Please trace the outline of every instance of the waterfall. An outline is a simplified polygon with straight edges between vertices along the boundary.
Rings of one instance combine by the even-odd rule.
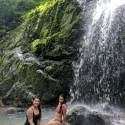
[[[124,101],[125,89],[125,78],[124,80],[125,74],[125,22],[125,10],[124,8],[125,0],[97,0],[99,1],[94,1],[86,2],[86,6],[85,4],[83,4],[84,8],[83,13],[83,22],[82,29],[84,32],[80,40],[78,59],[77,61],[73,62],[74,72],[74,83],[70,90],[71,96],[73,97],[71,101],[84,101],[89,103],[104,102],[113,102],[115,103]],[[81,2],[82,4],[82,0],[78,0]]]

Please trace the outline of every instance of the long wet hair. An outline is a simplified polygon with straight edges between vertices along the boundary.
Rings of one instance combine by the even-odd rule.
[[[37,106],[39,111],[40,117],[41,119],[41,103]],[[38,97],[34,97],[33,100],[34,102],[35,99],[39,99],[40,100]]]
[[[59,96],[60,98],[60,96],[63,97],[64,100],[60,107],[60,112],[62,112],[62,105],[65,104],[66,104],[66,100],[64,94],[60,94]]]

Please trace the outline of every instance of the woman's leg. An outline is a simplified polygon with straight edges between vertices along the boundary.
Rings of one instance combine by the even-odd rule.
[[[60,121],[56,121],[55,120],[54,125],[61,125],[61,122]]]
[[[48,122],[43,125],[61,125],[61,122],[60,121],[56,121],[53,119]]]
[[[54,119],[51,119],[50,121],[44,124],[45,125],[53,125]]]

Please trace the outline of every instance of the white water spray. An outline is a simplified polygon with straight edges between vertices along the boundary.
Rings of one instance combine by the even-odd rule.
[[[105,75],[108,75],[109,70],[107,67],[107,60],[109,60],[109,58],[110,57],[106,56],[104,61],[102,62],[102,56],[100,53],[100,49],[102,53],[105,52],[107,47],[111,47],[112,49],[112,44],[106,41],[109,41],[107,40],[111,32],[111,30],[112,24],[115,18],[116,10],[118,8],[122,5],[125,4],[125,0],[99,0],[96,4],[96,5],[91,14],[88,20],[87,18],[85,24],[86,22],[87,27],[85,31],[86,32],[84,36],[81,39],[79,51],[79,57],[78,61],[73,63],[74,69],[75,78],[74,79],[74,87],[70,89],[72,90],[70,92],[73,98],[73,100],[79,100],[79,98],[81,98],[81,79],[83,84],[84,82],[84,80],[87,79],[86,81],[88,83],[92,83],[90,82],[94,80],[93,75],[92,77],[93,72],[91,69],[89,70],[90,74],[88,75],[87,71],[86,74],[81,74],[83,67],[87,67],[86,64],[91,62],[92,66],[95,62],[94,61],[97,57],[98,52],[100,54],[98,58],[99,58],[99,62],[100,62],[103,63],[101,66],[103,74],[97,84],[98,87],[104,80]],[[110,93],[109,84],[107,84],[105,88],[101,88],[105,93]],[[108,94],[105,94],[105,96],[104,98],[108,101],[110,101],[110,98]],[[98,88],[94,87],[96,88],[94,88],[97,93],[100,93]],[[85,82],[85,84],[83,86],[88,89],[89,89],[89,85],[88,88]],[[79,0],[81,4],[83,2],[80,0]],[[97,46],[93,44],[98,44],[98,48]],[[89,60],[88,58],[89,56]]]

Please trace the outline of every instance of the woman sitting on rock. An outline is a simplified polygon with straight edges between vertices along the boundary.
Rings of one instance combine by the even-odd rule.
[[[40,106],[40,102],[39,97],[38,99],[37,97],[33,99],[33,103],[31,107],[27,110],[26,115],[27,119],[24,125],[42,125],[42,115]]]
[[[46,125],[65,125],[66,118],[66,114],[67,108],[66,102],[63,94],[62,93],[59,97],[59,103],[56,109],[56,113],[55,117],[45,124]]]

